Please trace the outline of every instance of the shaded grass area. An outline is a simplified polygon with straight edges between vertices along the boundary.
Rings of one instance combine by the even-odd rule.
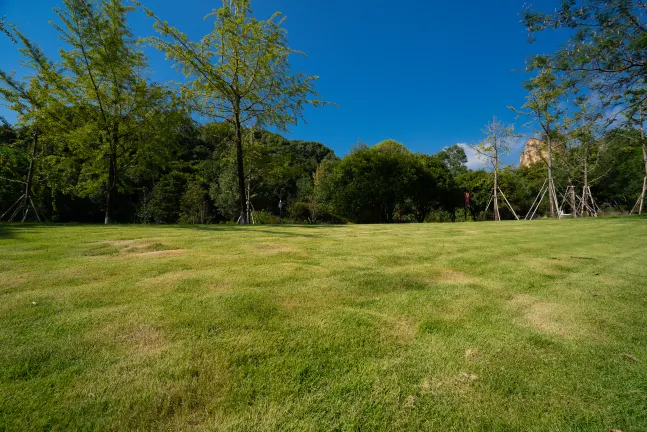
[[[638,218],[432,225],[312,227],[197,227],[0,225],[0,430],[521,430],[647,430],[647,220]]]

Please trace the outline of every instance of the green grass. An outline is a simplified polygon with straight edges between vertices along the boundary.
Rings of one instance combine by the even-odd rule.
[[[612,428],[628,431],[647,431],[647,220],[639,218],[429,225],[310,227],[272,227],[36,226],[0,225],[0,430],[368,430],[607,431]]]

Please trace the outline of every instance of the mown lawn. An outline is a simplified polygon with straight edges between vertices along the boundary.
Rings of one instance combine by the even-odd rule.
[[[276,227],[36,226],[0,225],[0,430],[485,430],[492,431],[647,430],[647,218],[427,225],[311,227]]]

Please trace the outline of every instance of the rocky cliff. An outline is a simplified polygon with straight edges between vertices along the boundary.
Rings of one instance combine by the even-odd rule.
[[[545,144],[541,141],[534,138],[532,138],[527,141],[525,145],[524,150],[521,154],[520,159],[520,167],[529,167],[537,163],[546,161],[548,154]]]

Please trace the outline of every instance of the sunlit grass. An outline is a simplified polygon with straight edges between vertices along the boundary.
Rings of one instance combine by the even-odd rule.
[[[647,219],[617,219],[426,225],[311,227],[272,227],[34,226],[0,225],[0,430],[501,430],[647,430]]]

